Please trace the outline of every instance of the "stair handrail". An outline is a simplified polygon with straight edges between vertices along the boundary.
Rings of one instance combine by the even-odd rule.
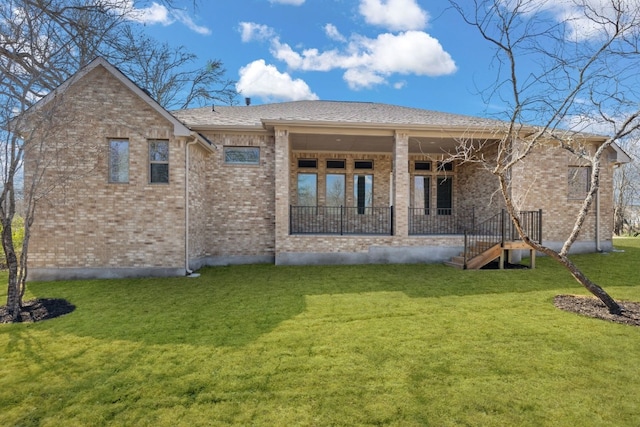
[[[513,222],[504,208],[501,211],[484,221],[478,224],[469,231],[465,230],[464,237],[464,268],[467,269],[467,262],[491,247],[500,244],[504,246],[506,236],[510,236],[509,240],[521,240]],[[527,231],[531,240],[538,243],[542,243],[542,209],[535,211],[520,211],[518,215],[520,222],[522,228]]]
[[[469,231],[465,230],[464,239],[464,268],[467,268],[467,262],[490,247],[503,242],[504,226],[504,211],[502,211],[478,224]]]

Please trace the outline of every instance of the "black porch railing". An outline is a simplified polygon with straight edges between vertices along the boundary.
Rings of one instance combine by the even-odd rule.
[[[449,208],[444,209],[442,208],[431,209],[427,208],[409,208],[409,235],[422,235],[445,234],[461,235],[475,226],[475,210],[473,209],[466,211],[455,211]]]
[[[335,234],[339,235],[352,234],[387,235],[393,235],[393,207],[350,207],[290,206],[289,225],[290,234]]]
[[[465,231],[464,248],[464,260],[465,268],[468,261],[490,248],[498,244],[504,245],[505,241],[516,241],[521,240],[514,223],[510,218],[505,209],[475,226],[471,231]],[[533,241],[538,243],[542,243],[542,210],[536,211],[523,211],[519,212],[519,220],[522,228],[526,235]]]

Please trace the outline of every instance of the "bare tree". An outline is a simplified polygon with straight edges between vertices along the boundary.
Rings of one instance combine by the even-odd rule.
[[[568,254],[581,231],[599,189],[603,163],[612,144],[636,133],[640,125],[638,73],[640,66],[639,36],[640,32],[640,8],[637,0],[574,0],[566,2],[549,2],[541,0],[477,0],[463,3],[451,2],[466,23],[477,29],[479,33],[495,50],[496,78],[483,93],[489,102],[497,100],[506,107],[502,116],[505,126],[498,138],[496,155],[489,158],[481,157],[479,147],[461,146],[460,156],[467,161],[482,161],[497,178],[507,210],[521,237],[527,244],[561,263],[575,279],[605,304],[611,313],[620,314],[622,309],[607,292],[591,280],[573,263]],[[570,153],[587,166],[589,186],[574,221],[573,228],[558,251],[531,239],[520,224],[517,201],[512,197],[510,183],[512,169],[522,164],[535,151],[551,145]],[[607,127],[609,136],[594,144],[593,123]],[[522,123],[534,123],[528,127]]]
[[[7,309],[13,321],[19,321],[27,274],[29,238],[39,199],[59,186],[64,186],[68,181],[82,178],[87,163],[78,158],[83,150],[73,150],[72,145],[51,147],[50,140],[65,141],[73,138],[52,138],[53,134],[64,135],[67,123],[74,119],[67,114],[56,114],[65,101],[59,98],[47,103],[45,108],[31,108],[44,96],[62,84],[97,56],[103,56],[118,66],[127,65],[127,70],[141,69],[142,63],[125,64],[133,52],[140,51],[139,39],[132,38],[131,2],[126,0],[6,0],[0,4],[0,171],[2,175],[0,205],[1,240],[9,272],[8,284]],[[182,98],[187,104],[205,98],[218,89],[209,85],[222,85],[224,95],[232,98],[231,83],[222,78],[224,71],[220,62],[210,62],[206,72],[185,73],[180,67],[196,59],[181,48],[173,50],[166,45],[157,50],[165,55],[148,66],[150,73],[141,85],[160,88],[155,94],[168,104],[179,103]],[[13,236],[13,220],[17,213],[18,200],[23,196],[24,237],[21,248],[17,248]],[[55,179],[46,179],[51,185],[44,187],[42,177],[48,170],[55,171]],[[156,46],[149,38],[143,38],[142,49]],[[188,83],[188,77],[199,79],[197,84]],[[165,5],[172,6],[172,0],[162,0]],[[29,165],[24,165],[24,158],[29,158]]]
[[[168,109],[184,109],[189,107],[209,105],[214,102],[232,105],[236,103],[237,93],[235,89],[235,81],[225,78],[226,71],[220,60],[209,60],[204,66],[197,68],[192,68],[197,59],[196,55],[187,51],[184,46],[172,47],[165,43],[161,44],[143,34],[137,32],[131,27],[127,27],[123,33],[121,42],[125,46],[116,53],[119,57],[116,62],[121,64],[122,71],[130,78],[143,88],[161,105]]]
[[[637,141],[629,140],[623,147],[634,161],[617,169],[614,176],[614,233],[617,235],[622,235],[626,233],[635,233],[640,232],[637,221],[638,211],[640,204],[640,169],[638,151]]]

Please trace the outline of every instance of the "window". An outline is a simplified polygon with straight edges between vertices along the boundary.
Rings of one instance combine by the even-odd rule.
[[[354,175],[354,198],[356,203],[358,214],[364,214],[367,208],[371,208],[373,205],[373,175]]]
[[[354,161],[354,169],[373,169],[373,161],[371,160],[358,160]]]
[[[345,169],[345,160],[327,160],[326,163],[326,168],[329,169]]]
[[[155,141],[149,141],[149,153],[150,171],[149,175],[151,183],[169,183],[169,141]]]
[[[430,171],[431,169],[431,162],[425,161],[416,161],[414,165],[414,170],[419,171]]]
[[[337,207],[345,205],[345,174],[326,174],[326,206],[331,207]]]
[[[568,199],[584,199],[590,188],[590,180],[591,168],[582,166],[569,166],[568,171]]]
[[[109,182],[116,183],[128,183],[129,179],[129,141],[121,139],[114,139],[109,141]]]
[[[438,171],[453,171],[453,163],[451,162],[446,162],[441,161],[437,162],[437,167]]]
[[[317,168],[317,159],[299,159],[298,162],[298,168]]]
[[[420,209],[424,209],[424,215],[430,215],[430,177],[426,176],[414,176],[414,190],[413,207]]]
[[[452,215],[453,183],[453,179],[450,177],[437,177],[437,215]]]
[[[300,173],[302,174],[298,174],[297,187],[297,202],[298,206],[306,206],[313,207],[317,206],[317,178],[316,174]]]
[[[224,147],[224,161],[226,164],[247,165],[260,165],[260,147]]]

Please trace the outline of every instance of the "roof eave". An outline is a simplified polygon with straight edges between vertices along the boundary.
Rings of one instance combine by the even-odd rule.
[[[263,126],[239,125],[203,125],[191,124],[190,127],[193,131],[200,132],[241,132],[264,133],[267,131]]]
[[[405,132],[417,137],[419,136],[467,137],[476,138],[494,138],[499,134],[498,127],[471,125],[460,126],[401,123],[342,122],[330,121],[296,120],[275,119],[265,119],[261,121],[266,129],[287,128],[291,130],[291,132],[310,133],[317,131],[317,129],[323,129],[325,133],[336,133],[343,132],[350,133],[364,131],[378,133],[381,135],[393,135],[397,133]]]
[[[610,146],[615,150],[616,154],[616,159],[614,163],[618,165],[631,163],[633,161],[630,155],[616,143],[615,142]]]

